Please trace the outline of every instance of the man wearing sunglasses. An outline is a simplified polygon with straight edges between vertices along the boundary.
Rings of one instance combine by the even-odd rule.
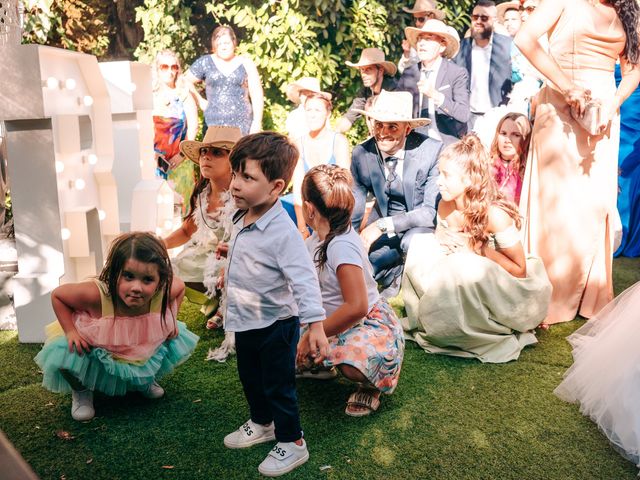
[[[422,28],[427,20],[434,19],[444,21],[445,17],[445,12],[437,8],[436,0],[417,0],[412,8],[402,7],[403,11],[412,14],[414,24],[416,28]],[[399,74],[402,75],[405,69],[417,64],[420,60],[415,49],[411,47],[409,41],[405,38],[402,43],[403,54],[397,65]]]
[[[497,16],[497,10],[495,4],[492,0],[478,0],[471,15],[471,36],[462,40],[459,53],[454,59],[455,63],[463,67],[468,71],[470,80],[470,108],[471,112],[468,123],[468,130],[472,130],[476,120],[492,108],[508,102],[507,96],[511,89],[511,38],[494,32],[493,26]]]

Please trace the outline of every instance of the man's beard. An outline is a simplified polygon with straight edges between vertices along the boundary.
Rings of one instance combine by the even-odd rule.
[[[474,40],[487,40],[491,38],[492,32],[493,32],[492,27],[484,27],[486,28],[482,31],[478,31],[473,28],[472,29],[471,35]]]

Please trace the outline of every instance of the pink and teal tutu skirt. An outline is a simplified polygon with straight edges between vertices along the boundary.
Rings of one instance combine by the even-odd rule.
[[[68,343],[64,334],[51,337],[34,359],[43,372],[43,386],[52,392],[63,393],[71,391],[71,387],[59,371],[63,369],[75,377],[88,389],[110,395],[123,395],[130,391],[144,390],[151,383],[172,371],[177,366],[186,361],[193,352],[198,341],[199,337],[187,329],[183,322],[178,321],[178,337],[162,342],[149,359],[142,361],[130,361],[119,358],[103,348],[95,347],[87,354],[80,355],[75,352],[69,352]]]

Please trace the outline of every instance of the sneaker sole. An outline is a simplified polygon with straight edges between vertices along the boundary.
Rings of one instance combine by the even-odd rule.
[[[292,471],[299,466],[307,462],[309,458],[309,452],[307,451],[305,455],[294,462],[290,465],[280,470],[276,471],[269,471],[261,469],[261,466],[258,467],[258,471],[263,475],[269,477],[275,477],[280,476]]]
[[[249,442],[246,442],[241,444],[228,442],[226,437],[223,442],[226,447],[232,449],[238,449],[247,448],[258,444],[263,443],[269,442],[275,440],[275,433],[274,433],[266,437],[260,437],[253,440]]]

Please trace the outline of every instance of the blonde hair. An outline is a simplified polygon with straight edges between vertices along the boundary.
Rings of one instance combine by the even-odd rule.
[[[464,190],[463,203],[463,222],[462,231],[468,235],[471,248],[477,245],[485,246],[488,241],[487,229],[489,217],[489,208],[494,205],[505,211],[513,220],[518,230],[521,225],[521,220],[517,206],[509,200],[500,192],[492,174],[492,168],[488,158],[487,153],[479,138],[472,134],[465,136],[459,141],[448,146],[443,150],[439,158],[439,163],[454,162],[461,167],[464,177],[468,179],[470,185]]]
[[[160,63],[159,59],[163,56],[172,57],[174,58],[179,68],[176,76],[175,87],[181,91],[188,91],[188,87],[182,74],[182,68],[180,59],[177,53],[169,49],[165,49],[158,52],[155,57],[153,64],[152,78],[152,91],[155,92],[159,90],[160,86],[158,79],[158,71]]]
[[[516,157],[512,160],[510,166],[512,171],[517,172],[521,179],[524,175],[524,173],[530,140],[531,130],[531,125],[527,117],[521,113],[511,112],[503,116],[498,123],[490,149],[490,157],[494,162],[500,160],[500,154],[498,146],[498,139],[502,126],[506,120],[510,120],[519,125],[518,120],[520,119],[524,120],[525,130],[523,133],[520,145],[516,147]]]
[[[324,241],[317,249],[314,256],[314,262],[318,268],[322,268],[327,261],[327,251],[330,241],[336,236],[347,232],[351,225],[351,215],[354,207],[355,201],[352,191],[352,177],[349,170],[335,165],[322,164],[311,168],[304,177],[301,190],[303,200],[310,202],[329,223],[330,230]]]

